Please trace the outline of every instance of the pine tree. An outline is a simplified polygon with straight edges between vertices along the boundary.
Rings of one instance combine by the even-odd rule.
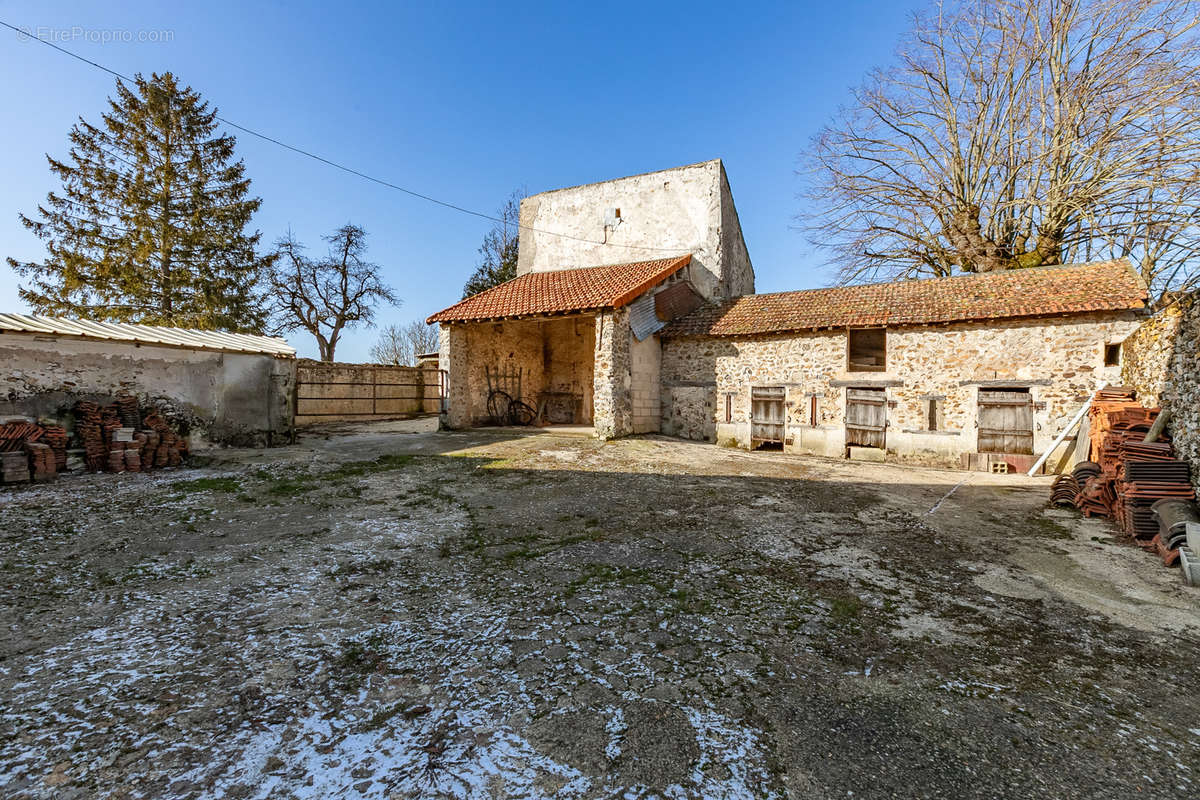
[[[69,158],[62,161],[47,156],[52,172],[62,181],[62,192],[51,192],[35,219],[20,214],[21,222],[47,244],[48,257],[42,262],[7,261],[27,282],[18,293],[37,313],[80,317],[103,321],[130,322],[237,331],[260,331],[266,320],[259,283],[274,257],[257,253],[260,232],[246,230],[262,200],[248,196],[250,183],[242,161],[234,159],[235,137],[215,134],[218,114],[190,87],[181,88],[171,72],[145,79],[139,74],[132,89],[120,81],[99,126],[81,119],[71,129]]]
[[[517,277],[517,266],[519,247],[519,211],[521,199],[526,196],[522,189],[512,193],[498,212],[498,221],[485,236],[479,251],[482,257],[480,263],[464,285],[463,298],[485,291]]]

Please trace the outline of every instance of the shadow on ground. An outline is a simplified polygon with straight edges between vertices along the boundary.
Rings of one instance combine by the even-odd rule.
[[[1200,746],[1199,703],[1177,685],[1196,670],[1195,629],[1176,639],[1133,615],[1198,624],[1194,599],[1143,566],[1145,556],[1042,506],[1046,482],[979,478],[954,490],[964,474],[755,454],[655,438],[605,444],[572,438],[387,432],[309,437],[285,451],[232,452],[209,468],[154,475],[92,476],[0,496],[3,601],[13,615],[0,640],[0,791],[13,797],[686,797],[1005,797],[1192,796]],[[1143,598],[1116,585],[1131,575],[1145,586]],[[1115,570],[1088,584],[1083,564]]]

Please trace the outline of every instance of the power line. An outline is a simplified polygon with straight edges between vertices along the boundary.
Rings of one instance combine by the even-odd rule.
[[[371,175],[288,143],[218,115],[216,119],[225,125],[282,148],[360,178],[414,197],[461,213],[506,225],[513,225],[521,230],[597,245],[678,254],[681,250],[591,240],[586,238],[509,222],[501,218],[442,200]],[[61,53],[109,74],[126,83],[135,84],[135,80],[130,77],[7,22],[0,20],[0,25],[13,31],[19,35],[43,44]]]

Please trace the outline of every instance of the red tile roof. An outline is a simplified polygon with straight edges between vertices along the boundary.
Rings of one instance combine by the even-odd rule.
[[[618,308],[624,306],[690,263],[691,258],[690,254],[679,257],[649,261],[525,274],[503,284],[470,297],[429,317],[426,322],[465,322]]]
[[[744,336],[828,328],[867,326],[899,326],[1046,316],[1144,308],[1148,289],[1125,259],[1086,264],[1035,268],[930,279],[743,296],[718,305],[710,305],[668,325],[662,335]]]

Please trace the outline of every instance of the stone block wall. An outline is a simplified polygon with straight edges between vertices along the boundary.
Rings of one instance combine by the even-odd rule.
[[[137,395],[142,404],[156,406],[175,422],[187,427],[194,448],[214,444],[261,446],[284,444],[292,439],[295,359],[261,354],[234,353],[62,336],[40,336],[18,333],[0,333],[0,416],[14,415],[51,418],[71,423],[69,411],[79,399],[108,403],[120,389]]]
[[[837,456],[843,451],[846,388],[850,385],[883,387],[888,401],[887,448],[896,455],[931,463],[957,463],[958,454],[977,450],[977,398],[980,387],[1028,386],[1035,405],[1035,450],[1045,449],[1100,381],[1119,381],[1119,367],[1104,367],[1104,344],[1121,342],[1140,322],[1131,311],[1062,318],[890,329],[887,333],[886,372],[850,372],[847,368],[845,331],[827,331],[747,338],[684,337],[665,340],[663,351],[663,431],[677,435],[749,444],[752,386],[783,386],[786,390],[786,448]],[[937,400],[939,430],[928,430],[928,400]],[[729,420],[725,420],[725,395],[731,396]],[[817,419],[811,419],[812,398],[817,400]]]
[[[1122,383],[1135,389],[1142,404],[1148,407],[1160,406],[1170,414],[1167,429],[1172,438],[1177,454],[1190,462],[1194,485],[1200,486],[1200,298],[1195,294],[1179,297],[1176,301],[1146,321],[1125,342],[1123,349]]]
[[[661,382],[660,378],[661,358],[661,347],[656,336],[652,335],[639,342],[634,336],[631,340],[631,400],[633,433],[659,432],[661,424]]]

